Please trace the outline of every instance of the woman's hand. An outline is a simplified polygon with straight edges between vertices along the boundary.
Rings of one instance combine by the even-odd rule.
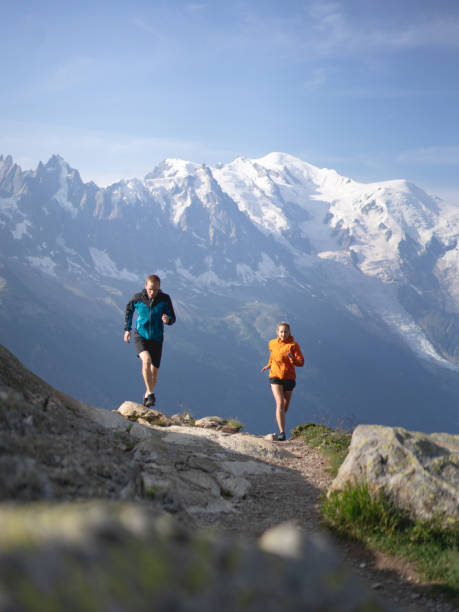
[[[264,372],[265,370],[269,369],[270,366],[268,365],[264,366],[260,371],[260,372]]]

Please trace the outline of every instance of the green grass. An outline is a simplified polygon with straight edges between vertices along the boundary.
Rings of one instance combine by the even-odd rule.
[[[179,416],[180,416],[181,420],[182,423],[187,426],[193,427],[195,426],[196,418],[188,411],[182,411]]]
[[[153,500],[154,500],[160,488],[155,486],[145,487],[145,495],[148,499]]]
[[[412,520],[406,512],[396,507],[383,492],[372,493],[365,484],[348,486],[345,490],[333,492],[323,501],[322,511],[326,524],[341,535],[355,539],[374,549],[395,555],[415,564],[417,569],[424,579],[459,603],[459,530],[457,524],[445,528],[438,519],[428,522],[417,520]]]
[[[339,468],[346,456],[349,448],[351,437],[351,433],[347,431],[338,429],[334,430],[324,425],[320,425],[311,422],[297,426],[291,433],[293,437],[298,437],[303,440],[310,446],[314,448],[318,448],[328,461],[329,465],[328,470],[332,476],[336,476]]]
[[[459,604],[459,527],[457,523],[446,526],[438,519],[428,522],[411,519],[407,512],[397,507],[393,503],[383,492],[372,493],[366,484],[349,486],[342,491],[333,492],[322,502],[322,514],[325,522],[329,527],[342,536],[356,540],[373,550],[378,550],[413,563],[424,580]],[[329,463],[328,471],[335,476],[349,449],[351,433],[343,430],[334,430],[324,425],[307,423],[297,426],[292,432],[292,436],[300,438],[311,447],[318,448],[327,459]]]
[[[136,446],[137,442],[136,440],[128,440],[125,444],[125,450],[127,451],[131,451]]]
[[[244,426],[240,421],[234,418],[228,418],[230,419],[225,419],[225,425],[226,425],[235,429],[238,431],[242,430]]]

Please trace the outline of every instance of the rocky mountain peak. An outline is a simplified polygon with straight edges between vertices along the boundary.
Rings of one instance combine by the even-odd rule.
[[[88,393],[99,397],[97,374],[100,363],[89,364],[84,347],[94,342],[90,321],[96,317],[104,335],[104,352],[118,364],[106,363],[109,390],[122,386],[122,375],[114,383],[110,374],[125,370],[114,338],[126,303],[149,272],[157,271],[169,287],[164,287],[182,307],[183,326],[173,349],[187,385],[198,385],[200,361],[212,362],[214,387],[231,403],[230,387],[241,386],[241,397],[255,394],[253,415],[267,420],[263,387],[246,375],[265,359],[266,343],[278,320],[291,320],[311,351],[311,369],[305,375],[307,383],[295,391],[313,409],[363,414],[387,408],[379,392],[381,371],[397,402],[386,413],[388,419],[406,418],[405,426],[442,422],[450,429],[457,421],[457,380],[443,381],[445,368],[456,372],[459,356],[459,305],[458,212],[402,180],[363,184],[278,152],[256,159],[241,159],[216,167],[168,158],[143,179],[122,180],[104,189],[81,181],[78,172],[57,155],[33,172],[11,171],[0,182],[1,275],[2,333],[16,350],[23,345],[9,322],[19,319],[27,329],[27,343],[37,347],[31,357],[57,373],[66,356],[56,357],[61,348],[47,343],[56,324],[65,343],[78,346]],[[172,398],[175,380],[170,372],[164,386]],[[201,409],[200,391],[193,386],[192,401]],[[406,403],[401,389],[407,379],[411,397]],[[45,306],[33,309],[30,304],[48,304],[55,309],[49,317]],[[205,312],[204,332],[195,323]],[[432,397],[443,409],[431,411]],[[419,359],[431,368],[427,377]],[[228,348],[222,363],[222,342]],[[332,379],[337,384],[330,386],[323,381]],[[337,398],[346,397],[345,407]]]
[[[12,166],[13,164],[13,159],[11,155],[9,155],[3,156],[5,155],[0,155],[0,166],[8,168]]]

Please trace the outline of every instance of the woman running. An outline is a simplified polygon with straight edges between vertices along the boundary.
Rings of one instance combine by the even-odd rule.
[[[267,365],[261,369],[261,373],[270,368],[269,380],[276,404],[276,419],[280,432],[276,439],[279,441],[286,441],[285,428],[285,414],[288,410],[293,390],[296,384],[295,380],[296,376],[295,370],[295,366],[300,367],[304,365],[304,359],[299,345],[294,340],[288,323],[283,321],[279,323],[276,330],[277,338],[270,340],[269,345],[270,357]]]

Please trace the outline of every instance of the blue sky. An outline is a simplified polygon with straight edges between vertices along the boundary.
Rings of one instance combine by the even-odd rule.
[[[459,204],[459,0],[207,0],[150,0],[74,2],[19,0],[1,3],[0,50],[2,57],[2,94],[0,98],[0,153],[9,154],[26,169],[57,152],[81,172],[82,178],[104,185],[121,178],[141,177],[166,157],[177,157],[209,164],[232,161],[237,156],[258,157],[275,150],[290,153],[320,167],[327,167],[364,182],[404,177],[433,193]]]

